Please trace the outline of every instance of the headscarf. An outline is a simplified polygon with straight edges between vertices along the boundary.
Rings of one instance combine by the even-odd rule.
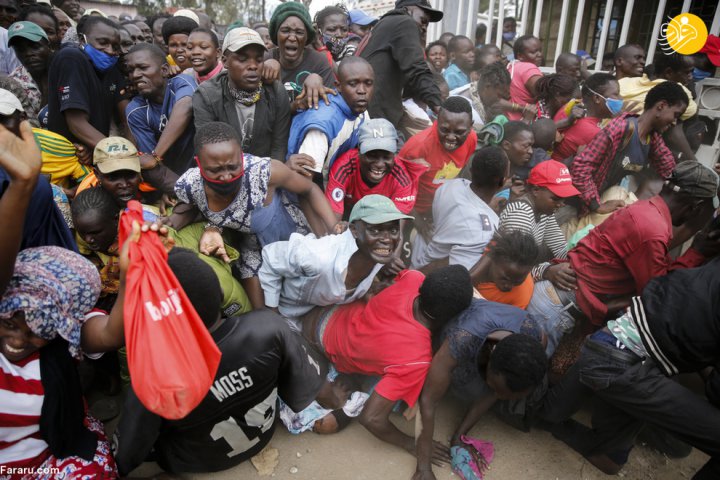
[[[281,24],[289,17],[294,16],[300,19],[303,23],[307,32],[306,46],[311,45],[315,37],[315,33],[308,9],[302,3],[296,2],[285,2],[278,6],[273,13],[269,25],[269,34],[272,41],[275,45],[278,45],[277,34]]]
[[[54,340],[58,335],[68,342],[70,354],[76,358],[81,356],[80,344],[81,326],[85,316],[94,306],[100,294],[100,277],[93,264],[75,252],[54,245],[23,250],[18,254],[12,279],[0,302],[0,318],[9,318],[18,311],[23,311],[27,325],[35,335],[46,340]]]

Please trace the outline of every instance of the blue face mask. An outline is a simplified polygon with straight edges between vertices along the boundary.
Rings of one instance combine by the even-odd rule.
[[[692,74],[693,79],[696,83],[697,82],[701,81],[711,76],[711,72],[704,71],[697,68],[694,68]]]
[[[504,41],[508,42],[512,41],[515,37],[516,33],[514,32],[504,32],[502,35]]]
[[[118,56],[112,56],[93,47],[89,44],[86,43],[84,46],[84,51],[88,56],[96,69],[101,72],[105,72],[115,66],[118,60]]]
[[[605,100],[606,106],[612,115],[615,116],[619,115],[622,111],[624,103],[622,99],[614,99],[606,97],[591,89],[587,87],[591,92],[599,96]]]

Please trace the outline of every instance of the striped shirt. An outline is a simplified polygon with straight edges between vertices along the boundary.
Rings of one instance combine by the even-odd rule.
[[[518,231],[531,234],[541,251],[546,247],[552,255],[552,258],[563,259],[567,258],[567,241],[554,215],[542,215],[536,220],[535,214],[529,202],[525,200],[519,200],[508,204],[500,216],[500,228],[507,232]],[[551,265],[548,261],[533,267],[532,274],[535,281],[543,279],[544,272]]]

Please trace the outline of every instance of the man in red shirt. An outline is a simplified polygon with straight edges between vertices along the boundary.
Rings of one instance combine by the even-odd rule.
[[[475,150],[477,143],[477,136],[472,127],[472,112],[469,102],[459,97],[449,97],[442,105],[437,121],[429,128],[410,138],[400,151],[399,156],[405,159],[425,159],[431,167],[420,177],[418,195],[415,207],[415,226],[429,241],[432,228],[432,202],[436,191],[445,181],[456,178]]]
[[[349,212],[360,199],[371,194],[377,194],[390,198],[402,213],[409,214],[415,205],[419,178],[430,166],[423,159],[409,160],[394,157],[397,151],[397,133],[393,125],[386,119],[379,118],[367,121],[360,127],[358,149],[352,149],[340,156],[334,163],[330,171],[326,193],[327,198],[338,219],[341,220],[345,211]]]
[[[718,233],[704,230],[696,236],[690,249],[673,262],[669,255],[669,250],[686,239],[673,239],[673,226],[696,226],[695,230],[686,232],[688,238],[698,230],[710,217],[717,199],[718,179],[716,174],[696,161],[686,161],[678,164],[671,177],[666,181],[660,194],[647,200],[641,200],[616,212],[600,225],[594,228],[568,255],[573,270],[577,277],[576,301],[579,307],[595,326],[603,326],[607,316],[629,306],[631,297],[641,294],[645,286],[652,278],[666,274],[669,270],[698,267],[708,258],[720,253],[720,241]]]
[[[413,407],[419,396],[432,359],[431,337],[442,329],[445,324],[470,305],[472,294],[471,280],[467,269],[459,265],[452,265],[434,271],[426,277],[418,271],[404,270],[397,276],[393,285],[389,286],[365,303],[360,301],[345,305],[312,310],[303,320],[303,334],[310,342],[323,351],[339,372],[381,377],[365,405],[359,419],[361,424],[377,437],[415,454],[415,440],[399,430],[389,421],[389,415],[397,402],[401,400]],[[447,449],[438,449],[438,454],[447,460]]]

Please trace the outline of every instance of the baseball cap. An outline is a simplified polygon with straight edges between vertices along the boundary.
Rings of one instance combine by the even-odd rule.
[[[8,29],[8,46],[12,43],[13,39],[21,37],[33,42],[37,42],[44,38],[47,42],[48,40],[47,35],[43,29],[35,23],[27,21],[20,21],[12,24]]]
[[[444,14],[442,11],[434,9],[432,7],[428,0],[399,0],[396,2],[395,9],[410,6],[417,6],[424,10],[428,14],[430,22],[437,22],[442,20]]]
[[[371,25],[379,20],[377,17],[373,17],[367,14],[361,9],[355,9],[349,11],[350,24],[355,24],[363,26]]]
[[[713,35],[708,35],[707,39],[705,44],[700,51],[700,53],[705,53],[713,65],[720,68],[720,37]]]
[[[358,140],[359,144],[359,152],[362,154],[375,150],[381,150],[396,153],[397,149],[397,133],[392,123],[385,119],[381,118],[376,118],[364,122],[360,127]]]
[[[17,111],[23,112],[24,110],[20,101],[13,93],[8,90],[4,89],[0,89],[0,115],[8,116],[12,114]]]
[[[193,11],[189,9],[180,9],[173,14],[174,17],[185,17],[190,19],[194,21],[199,25],[200,23],[199,16]]]
[[[391,199],[381,195],[373,194],[364,197],[354,205],[349,218],[349,222],[360,220],[370,224],[379,224],[402,219],[413,219],[413,217],[401,213]]]
[[[264,50],[266,49],[265,45],[259,33],[247,27],[239,27],[233,29],[228,32],[223,41],[222,50],[224,52],[228,50],[232,52],[236,52],[249,45],[258,45]]]
[[[533,185],[546,188],[559,197],[564,198],[579,195],[580,192],[573,186],[572,179],[568,168],[560,162],[553,160],[542,161],[530,171],[527,183]]]
[[[717,200],[718,181],[718,176],[715,172],[696,161],[691,160],[678,163],[670,178],[668,179],[668,183],[672,184],[673,191],[684,193],[696,198],[714,198],[713,202],[717,209],[718,199]]]
[[[141,169],[137,150],[133,144],[126,139],[121,137],[107,137],[98,142],[94,150],[93,157],[93,164],[97,167],[100,172],[105,174],[121,170],[131,170],[139,173]]]

